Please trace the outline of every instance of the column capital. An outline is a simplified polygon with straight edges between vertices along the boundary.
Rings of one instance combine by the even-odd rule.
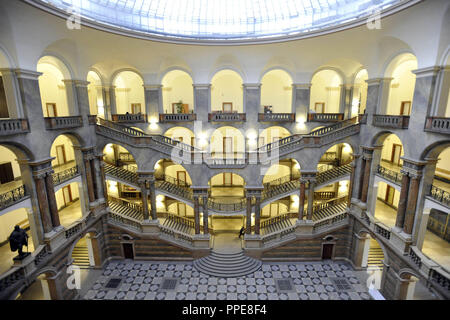
[[[264,187],[262,186],[245,186],[246,197],[253,197],[260,198],[264,189]]]
[[[310,89],[312,85],[311,83],[293,83],[292,86],[293,89]]]
[[[162,89],[163,85],[159,84],[143,84],[144,90],[156,90],[154,91]]]
[[[301,171],[300,181],[309,182],[315,182],[316,178],[318,172],[316,171]]]
[[[244,83],[242,84],[243,88],[248,89],[260,89],[261,85],[261,83]]]
[[[426,161],[409,159],[404,156],[400,157],[400,159],[404,161],[403,162],[402,171],[406,173],[412,178],[414,178],[421,177],[423,172],[424,167],[429,163]]]
[[[18,78],[34,80],[38,80],[38,79],[43,73],[31,70],[16,68],[14,71],[17,77]]]
[[[411,71],[413,73],[416,75],[416,79],[422,77],[436,76],[437,74],[442,68],[441,66],[430,66],[432,67],[428,67],[416,69]]]
[[[192,85],[194,89],[209,89],[211,88],[211,84],[207,83],[205,84],[201,84],[193,83]]]
[[[209,196],[208,195],[209,186],[192,186],[190,187],[193,191],[193,196],[198,198],[199,197]]]
[[[390,83],[393,79],[393,77],[380,77],[378,78],[374,78],[366,80],[365,81],[368,85],[369,86],[374,85],[378,85],[384,82],[386,83]]]
[[[88,81],[76,79],[63,79],[62,81],[64,84],[69,83],[67,84],[72,84],[78,87],[86,87],[91,83]]]
[[[51,162],[55,159],[57,158],[53,157],[50,157],[43,159],[34,161],[24,160],[18,160],[19,165],[20,164],[25,164],[30,166],[31,167],[33,176],[37,177],[38,178],[42,178],[46,176],[46,175],[53,174],[53,170]]]

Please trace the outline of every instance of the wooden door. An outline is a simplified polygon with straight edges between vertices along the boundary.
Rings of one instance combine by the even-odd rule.
[[[393,205],[394,196],[395,192],[395,188],[391,187],[392,186],[387,185],[386,191],[385,200],[388,204]]]
[[[231,137],[224,137],[223,140],[223,150],[224,158],[231,156],[233,153],[233,138]]]
[[[63,145],[57,145],[56,148],[56,152],[57,164],[60,165],[64,164],[68,161],[66,159],[65,146]]]
[[[184,203],[178,202],[177,205],[177,211],[179,216],[185,217],[186,215],[186,204]]]
[[[398,144],[393,144],[392,152],[391,157],[391,162],[398,165],[400,164],[400,159],[402,148],[402,146]]]
[[[181,186],[186,186],[186,172],[184,171],[177,171],[177,175],[178,185]]]
[[[122,243],[123,252],[125,260],[126,259],[134,259],[134,257],[133,244],[129,243]]]
[[[59,116],[57,114],[56,104],[54,103],[46,103],[47,117],[55,117]]]
[[[333,247],[335,245],[331,244],[323,244],[322,257],[322,259],[332,259]]]
[[[0,184],[2,184],[10,182],[14,180],[14,176],[11,162],[7,162],[0,164]]]
[[[411,101],[402,101],[401,104],[400,115],[406,115],[406,116],[410,115],[411,109]]]
[[[3,82],[2,76],[0,76],[0,118],[9,118],[9,113],[7,105],[6,95]]]
[[[222,111],[225,113],[232,113],[233,109],[232,104],[231,102],[225,102],[223,103],[223,107]]]
[[[70,185],[69,185],[62,188],[63,196],[65,206],[72,202],[71,188]]]
[[[131,104],[132,114],[137,114],[141,113],[141,104],[139,103],[133,103]]]
[[[233,182],[232,179],[232,173],[223,173],[223,184],[226,186],[231,186]]]
[[[315,112],[318,113],[324,113],[325,107],[325,103],[321,102],[317,102],[319,103],[315,103]]]

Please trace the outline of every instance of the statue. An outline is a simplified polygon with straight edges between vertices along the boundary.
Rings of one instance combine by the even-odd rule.
[[[28,249],[28,235],[27,235],[25,230],[20,228],[17,224],[11,234],[9,238],[10,246],[12,252],[18,251],[19,255],[14,259],[20,259],[20,260],[29,255],[31,253],[23,253],[22,250],[23,245],[25,245]]]

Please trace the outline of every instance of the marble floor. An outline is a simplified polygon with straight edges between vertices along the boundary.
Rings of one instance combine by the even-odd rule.
[[[82,298],[89,300],[253,300],[367,300],[371,299],[366,286],[361,283],[349,264],[342,262],[268,263],[263,263],[261,270],[240,278],[219,278],[206,275],[195,270],[191,262],[160,262],[121,260],[110,262],[104,269],[102,274]],[[108,283],[112,278],[119,282],[115,288],[107,288]]]
[[[384,224],[389,227],[393,227],[395,226],[397,211],[383,202],[379,200],[377,200],[375,210],[375,218],[377,219]]]
[[[59,211],[60,224],[66,228],[70,227],[74,222],[82,218],[82,212],[79,199],[68,206],[60,210]]]

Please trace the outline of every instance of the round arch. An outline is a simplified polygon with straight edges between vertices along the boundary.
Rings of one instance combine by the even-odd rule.
[[[190,73],[180,69],[173,69],[165,73],[164,77],[161,79],[163,102],[163,107],[164,113],[189,113],[194,111],[194,107],[193,79]],[[180,108],[175,104],[181,102],[181,110],[177,110]]]
[[[341,87],[344,83],[344,76],[335,68],[326,67],[318,70],[314,73],[311,79],[310,104],[309,108],[314,112],[319,113],[339,113]]]
[[[66,80],[75,79],[75,75],[73,69],[66,59],[62,56],[58,54],[51,52],[46,52],[40,56],[36,63],[36,65],[43,64],[47,64],[51,65],[56,68],[61,72],[63,76],[63,80]]]
[[[216,72],[211,79],[211,112],[234,112],[243,113],[243,77],[237,72],[230,69],[223,69],[223,70]]]
[[[273,69],[266,71],[260,81],[261,85],[261,106],[269,106],[271,107],[270,111],[277,113],[292,113],[292,85],[293,81],[291,75],[282,69]],[[260,112],[264,112],[266,110],[260,110]]]
[[[210,137],[210,143],[209,147],[211,155],[214,157],[224,158],[226,155],[233,157],[241,155],[245,152],[245,138],[242,132],[238,129],[234,127],[228,126],[224,126],[218,128],[213,131]]]
[[[190,170],[181,164],[174,161],[170,159],[163,158],[158,160],[154,165],[154,174],[156,178],[163,179],[167,181],[173,181],[174,178],[179,182],[189,186],[193,184],[190,172]],[[184,174],[181,172],[185,172]]]
[[[7,68],[12,69],[16,68],[16,64],[14,60],[5,47],[0,43],[0,68]]]

